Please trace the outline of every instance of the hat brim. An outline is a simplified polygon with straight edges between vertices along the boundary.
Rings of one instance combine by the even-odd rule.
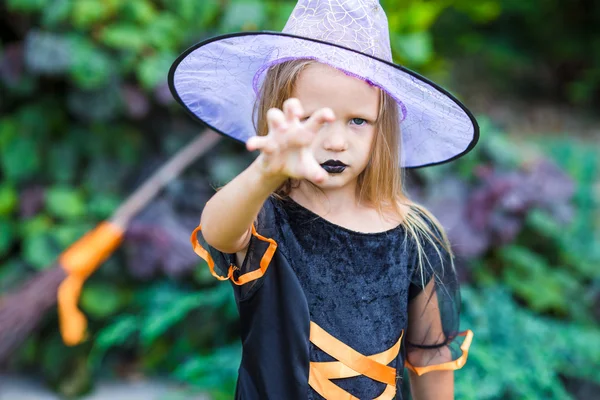
[[[471,112],[449,92],[426,78],[402,66],[336,44],[280,32],[259,31],[235,33],[214,37],[196,44],[185,51],[177,58],[171,67],[168,78],[169,87],[174,97],[192,116],[219,133],[244,143],[255,133],[252,113],[256,97],[255,89],[266,67],[286,60],[310,58],[332,66],[377,86],[389,93],[397,101],[401,117],[401,162],[403,168],[416,168],[447,163],[465,155],[474,148],[479,138],[479,127]]]

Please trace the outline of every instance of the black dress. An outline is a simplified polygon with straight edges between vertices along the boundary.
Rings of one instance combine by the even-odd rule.
[[[338,361],[309,340],[311,321],[343,343],[363,355],[368,356],[386,351],[397,343],[407,328],[409,302],[421,292],[422,284],[434,280],[445,284],[442,297],[438,298],[446,338],[440,343],[421,343],[430,346],[449,346],[456,336],[458,325],[458,287],[455,274],[449,272],[449,263],[443,274],[435,274],[441,267],[440,253],[426,247],[430,268],[424,277],[416,267],[416,248],[401,225],[385,232],[369,233],[356,232],[331,223],[289,199],[281,200],[270,197],[257,217],[256,232],[264,238],[253,235],[243,266],[230,268],[236,262],[233,255],[220,253],[206,244],[199,233],[198,239],[214,261],[215,272],[222,275],[232,272],[234,280],[246,273],[258,270],[269,245],[265,238],[273,239],[277,247],[262,277],[242,284],[233,285],[241,321],[242,357],[235,399],[324,399],[309,384],[310,362]],[[335,385],[359,399],[374,399],[381,395],[388,385],[361,374],[357,376],[331,380]],[[395,398],[400,399],[407,344],[403,338],[401,349],[388,365],[395,369]]]

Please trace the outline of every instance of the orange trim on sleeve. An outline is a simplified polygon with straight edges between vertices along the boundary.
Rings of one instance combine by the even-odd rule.
[[[99,266],[102,262],[112,254],[122,241],[124,233],[122,229],[108,222],[103,222],[72,245],[60,255],[58,262],[68,275],[58,288],[58,309],[61,335],[65,344],[71,346],[78,344],[84,339],[87,326],[86,318],[77,306],[84,282]]]
[[[450,370],[456,370],[462,368],[465,364],[467,360],[468,356],[468,351],[472,342],[473,334],[472,330],[468,330],[458,333],[458,336],[466,336],[460,347],[462,351],[462,355],[458,359],[440,364],[426,366],[420,367],[416,367],[412,365],[405,359],[405,366],[411,371],[420,376],[429,372],[435,371]]]
[[[310,362],[309,377],[309,385],[325,399],[337,399],[360,400],[333,383],[332,379],[348,378],[363,375],[375,380],[387,384],[384,392],[374,400],[392,400],[396,393],[396,369],[386,366],[398,356],[402,340],[403,332],[397,342],[389,349],[381,353],[369,356],[363,355],[329,334],[315,323],[311,321],[310,326],[310,341],[325,352],[340,361],[328,362]]]
[[[230,279],[235,284],[239,286],[260,278],[264,275],[268,267],[277,248],[277,244],[273,239],[267,238],[257,233],[254,224],[252,224],[252,235],[258,239],[269,243],[269,246],[265,252],[259,264],[259,269],[254,270],[241,275],[237,279],[232,276],[235,270],[240,269],[236,266],[230,264],[227,276],[221,276],[216,273],[214,269],[214,261],[209,252],[200,245],[196,234],[201,231],[201,224],[192,232],[190,240],[194,250],[199,256],[207,262],[211,273],[217,279],[222,281]]]

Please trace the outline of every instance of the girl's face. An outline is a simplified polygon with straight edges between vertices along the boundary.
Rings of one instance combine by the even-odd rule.
[[[334,111],[336,120],[324,126],[313,142],[312,149],[315,158],[329,173],[329,179],[318,187],[325,189],[341,188],[349,185],[354,186],[360,173],[365,169],[370,159],[372,146],[376,133],[376,122],[378,117],[380,96],[379,89],[329,66],[317,62],[307,66],[299,75],[292,96],[299,99],[305,111],[304,119],[320,108],[329,107]],[[347,166],[338,166],[341,162]]]

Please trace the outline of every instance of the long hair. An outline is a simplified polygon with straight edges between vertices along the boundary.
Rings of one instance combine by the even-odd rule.
[[[364,171],[358,176],[357,187],[357,201],[373,206],[382,214],[392,214],[401,221],[407,235],[412,238],[417,250],[417,260],[421,278],[427,276],[424,272],[424,260],[431,266],[423,247],[423,239],[433,244],[443,266],[444,258],[440,249],[447,251],[452,268],[454,269],[453,254],[445,231],[439,222],[425,207],[410,200],[406,195],[403,187],[404,177],[404,169],[400,168],[401,163],[400,154],[401,133],[397,103],[386,91],[380,90],[379,114],[376,123],[376,133],[369,161]],[[301,59],[282,62],[271,67],[267,72],[254,108],[255,129],[258,135],[263,136],[268,134],[267,111],[272,108],[282,108],[284,101],[291,97],[297,80],[303,70],[316,61],[309,59]],[[278,198],[286,198],[300,182],[289,179],[274,192]],[[401,205],[405,205],[408,211],[403,211]],[[423,280],[422,287],[426,286]]]

